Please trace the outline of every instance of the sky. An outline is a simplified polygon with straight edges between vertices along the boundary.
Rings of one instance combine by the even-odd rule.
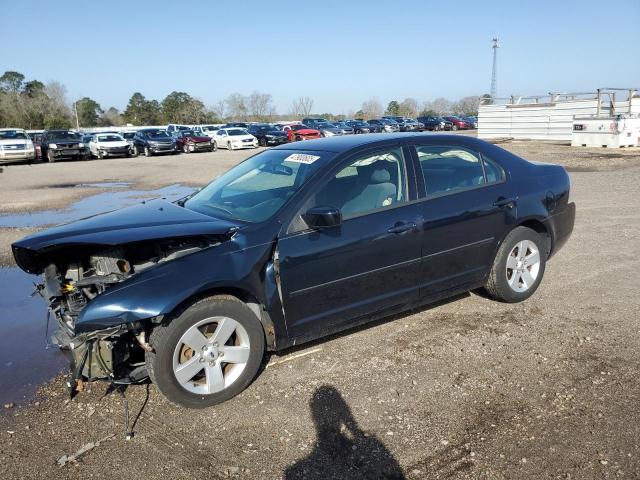
[[[313,112],[346,113],[360,109],[361,103],[375,96],[382,104],[412,96],[421,102],[441,97],[455,100],[468,95],[480,95],[490,91],[492,59],[491,38],[498,36],[502,45],[498,52],[498,96],[594,91],[599,87],[640,87],[640,0],[617,0],[613,9],[601,1],[465,1],[370,0],[270,1],[183,2],[179,1],[37,1],[4,1],[0,7],[0,73],[10,69],[23,73],[28,80],[59,81],[66,86],[70,102],[89,95],[105,109],[113,105],[123,111],[132,93],[138,91],[148,98],[161,100],[173,90],[184,91],[212,105],[235,92],[247,95],[254,91],[271,94],[278,113],[288,113],[292,100],[303,95],[314,99]]]

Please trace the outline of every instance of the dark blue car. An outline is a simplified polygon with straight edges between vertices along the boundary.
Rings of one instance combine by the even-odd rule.
[[[528,162],[496,146],[471,137],[421,134],[376,134],[297,142],[266,150],[242,162],[192,196],[173,203],[158,199],[36,233],[12,245],[17,264],[26,271],[44,276],[40,289],[59,325],[55,341],[70,356],[72,367],[70,383],[73,389],[78,379],[133,383],[150,378],[167,398],[182,406],[200,408],[227,400],[247,387],[259,370],[265,350],[277,351],[392,314],[481,287],[497,301],[520,302],[533,294],[542,280],[547,261],[563,246],[572,232],[576,206],[569,200],[571,180],[562,166]]]

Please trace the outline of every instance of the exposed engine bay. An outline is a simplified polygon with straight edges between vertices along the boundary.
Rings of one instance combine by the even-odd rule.
[[[152,267],[219,244],[221,239],[214,237],[194,237],[138,242],[115,247],[95,246],[76,246],[63,249],[50,256],[52,260],[43,270],[43,283],[37,286],[38,293],[48,302],[49,312],[57,321],[59,327],[52,337],[53,342],[67,354],[71,363],[72,374],[68,385],[71,395],[75,391],[77,380],[91,381],[103,379],[122,384],[135,383],[147,378],[144,353],[152,350],[147,341],[153,322],[160,322],[162,318],[154,318],[146,322],[134,322],[105,329],[82,333],[76,333],[76,319],[91,301],[112,287]]]

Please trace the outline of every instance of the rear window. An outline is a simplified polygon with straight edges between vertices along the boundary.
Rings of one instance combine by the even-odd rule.
[[[480,155],[459,147],[431,146],[417,146],[416,148],[426,188],[427,196],[438,195],[476,187],[486,183]]]

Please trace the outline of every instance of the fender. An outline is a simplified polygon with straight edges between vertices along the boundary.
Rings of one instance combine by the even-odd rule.
[[[150,268],[111,288],[91,301],[80,314],[75,324],[76,333],[103,329],[122,324],[146,320],[169,314],[178,306],[191,298],[217,291],[241,291],[256,299],[264,308],[273,325],[276,346],[288,343],[282,307],[278,293],[273,262],[274,241],[250,247],[243,247],[243,235],[236,235],[233,239],[220,245]]]

